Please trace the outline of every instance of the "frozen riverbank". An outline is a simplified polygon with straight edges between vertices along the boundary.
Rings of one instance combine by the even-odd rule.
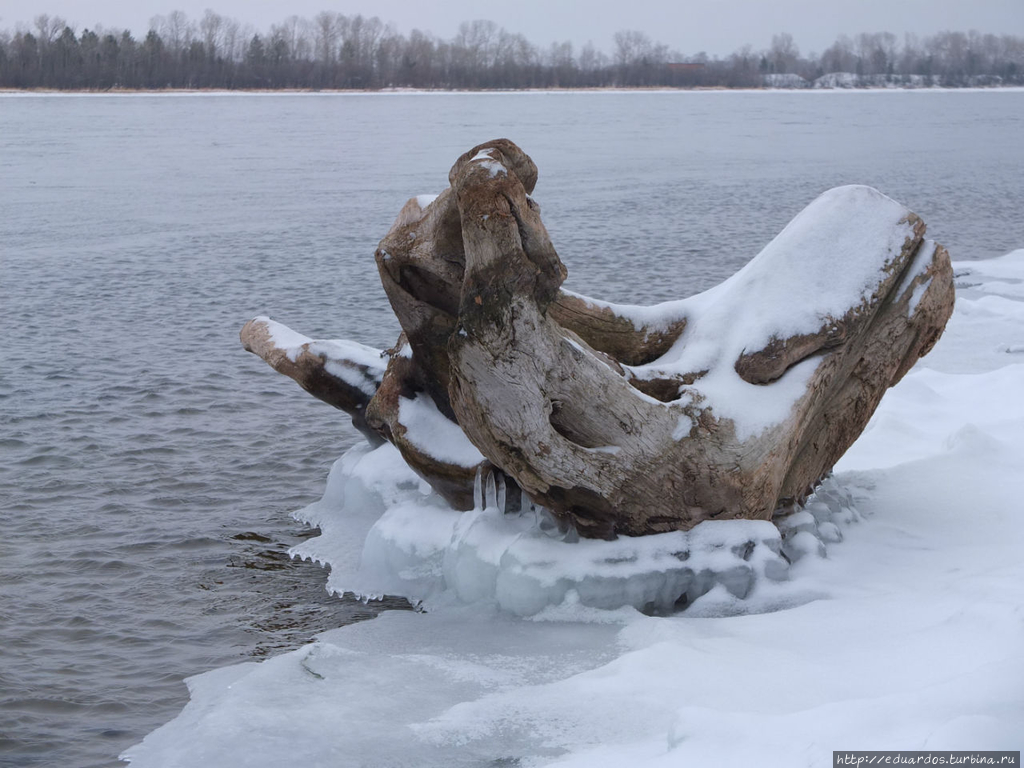
[[[443,555],[453,544],[451,520],[425,496],[413,506],[417,488],[395,468],[390,480],[378,469],[357,483],[353,458],[322,501],[299,514],[320,523],[324,533],[298,550],[332,562],[335,588],[399,590],[427,600],[428,614],[391,613],[373,621],[325,633],[315,643],[259,664],[241,664],[190,679],[192,700],[179,717],[127,752],[133,766],[256,765],[534,765],[593,766],[714,764],[827,765],[833,749],[1020,749],[1024,706],[1024,565],[1018,556],[1024,543],[1024,403],[1024,250],[999,259],[957,264],[958,306],[941,343],[885,399],[866,432],[837,467],[836,482],[852,494],[863,521],[838,522],[844,541],[799,559],[781,581],[758,579],[743,601],[723,583],[698,596],[680,615],[647,616],[628,606],[606,611],[588,605],[572,584],[527,619],[517,618],[497,593],[458,594],[458,560]],[[364,542],[379,513],[413,522],[425,549]],[[503,551],[475,559],[512,574],[529,572],[506,539],[489,535],[484,544],[504,543]],[[785,602],[768,599],[780,589],[789,597]],[[595,574],[581,571],[578,586]]]
[[[371,259],[376,244],[410,190],[431,190],[457,153],[486,137],[509,135],[545,168],[536,193],[576,291],[619,302],[649,304],[701,292],[733,274],[821,190],[847,183],[871,184],[916,211],[957,260],[995,257],[1024,242],[1024,185],[1007,152],[1024,132],[1021,93],[999,92],[738,92],[349,95],[337,94],[0,96],[0,156],[4,157],[0,303],[18,330],[0,348],[1,497],[7,501],[0,552],[0,692],[0,765],[112,768],[116,756],[180,712],[189,698],[183,677],[297,647],[320,630],[368,614],[366,606],[329,599],[320,567],[286,559],[285,550],[306,536],[288,514],[320,497],[331,463],[360,437],[332,412],[238,347],[238,327],[262,311],[316,335],[344,335],[378,347],[392,344],[398,329]]]

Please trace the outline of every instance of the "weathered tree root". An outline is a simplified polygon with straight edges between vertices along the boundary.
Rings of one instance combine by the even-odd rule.
[[[777,508],[802,500],[860,434],[883,395],[937,341],[953,308],[953,281],[947,252],[924,238],[924,224],[916,215],[868,188],[840,188],[820,197],[739,274],[705,294],[644,311],[607,304],[560,290],[566,273],[530,196],[538,175],[531,159],[507,139],[476,146],[457,160],[449,175],[450,187],[434,200],[410,199],[376,251],[377,270],[404,333],[382,367],[359,345],[349,360],[340,346],[327,355],[324,341],[281,347],[262,319],[243,328],[243,344],[316,396],[349,413],[363,434],[395,443],[408,463],[456,508],[472,506],[472,483],[478,467],[499,469],[530,498],[587,536],[607,538],[689,528],[706,519],[769,519]],[[800,288],[804,282],[821,285],[818,294]]]

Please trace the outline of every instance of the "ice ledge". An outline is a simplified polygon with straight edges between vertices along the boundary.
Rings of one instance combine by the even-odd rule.
[[[688,531],[606,541],[585,539],[560,531],[545,510],[531,506],[518,513],[503,513],[493,488],[471,512],[455,512],[434,496],[424,494],[393,449],[388,445],[372,450],[361,446],[350,450],[334,467],[323,500],[295,514],[299,519],[321,526],[322,534],[295,547],[291,554],[331,564],[328,589],[369,598],[396,594],[431,608],[454,602],[491,604],[518,616],[547,616],[556,606],[577,614],[582,609],[612,611],[626,607],[658,615],[687,609],[703,613],[694,603],[715,603],[715,612],[747,613],[746,599],[789,580],[790,565],[806,555],[825,558],[828,546],[842,539],[840,525],[860,519],[849,493],[829,478],[800,512],[779,521],[707,521]]]

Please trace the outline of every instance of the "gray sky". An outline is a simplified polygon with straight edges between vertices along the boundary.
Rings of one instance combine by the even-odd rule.
[[[378,16],[405,34],[416,28],[450,39],[461,21],[487,18],[543,47],[555,41],[571,40],[578,48],[589,40],[599,49],[611,52],[613,32],[633,28],[647,33],[651,38],[687,55],[703,50],[712,55],[726,55],[749,43],[756,49],[768,47],[773,33],[790,32],[804,54],[822,51],[841,33],[890,31],[900,36],[907,31],[923,36],[947,29],[1024,35],[1024,0],[769,0],[524,0],[500,3],[477,0],[269,0],[0,0],[0,28],[12,28],[19,22],[30,23],[40,12],[62,17],[80,30],[100,25],[144,33],[152,16],[180,9],[196,21],[207,8],[252,24],[259,33],[292,14],[311,18],[321,10],[328,9],[350,15]]]

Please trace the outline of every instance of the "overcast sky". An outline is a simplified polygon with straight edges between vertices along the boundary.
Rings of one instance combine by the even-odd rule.
[[[726,55],[749,43],[756,49],[767,48],[774,33],[790,32],[803,53],[820,52],[840,34],[883,31],[928,35],[945,29],[1024,35],[1024,0],[727,0],[520,0],[500,3],[481,0],[163,0],[0,0],[0,29],[14,27],[20,22],[29,23],[40,13],[60,16],[80,30],[97,26],[130,29],[137,35],[146,31],[153,16],[180,9],[195,21],[207,8],[252,24],[259,33],[292,14],[311,18],[324,8],[350,15],[378,16],[406,34],[416,27],[445,39],[453,36],[461,20],[489,19],[541,46],[568,39],[578,47],[591,40],[597,48],[611,52],[614,31],[636,29],[686,55],[704,51],[712,55]]]

